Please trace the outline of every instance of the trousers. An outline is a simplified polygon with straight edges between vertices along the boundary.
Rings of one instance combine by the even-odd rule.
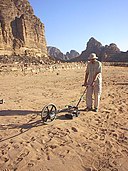
[[[94,108],[98,108],[99,106],[102,89],[102,86],[98,84],[99,85],[89,86],[87,87],[86,98],[86,107],[91,108],[92,108],[93,104],[93,94],[94,96]]]

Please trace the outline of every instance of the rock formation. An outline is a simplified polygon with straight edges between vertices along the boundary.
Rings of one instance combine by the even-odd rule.
[[[89,54],[93,52],[96,53],[100,61],[107,62],[128,62],[128,51],[126,52],[121,52],[120,50],[115,43],[111,43],[108,45],[103,46],[100,42],[95,39],[96,38],[91,37],[87,43],[86,49],[79,55],[79,53],[77,51],[73,50],[70,51],[65,54],[62,53],[58,48],[49,46],[46,48],[48,48],[48,52],[49,56],[53,57],[55,59],[68,62],[72,62],[87,61],[88,59]]]
[[[79,54],[76,50],[72,50],[69,52],[67,52],[65,56],[66,56],[67,60],[69,60],[78,56],[79,56]]]
[[[63,54],[58,48],[50,46],[47,47],[48,53],[48,55],[55,59],[63,61],[67,61],[80,55],[79,54],[77,51],[73,50],[70,50],[72,51],[65,53],[67,54]]]
[[[45,37],[44,28],[44,24],[35,16],[32,8],[27,0],[1,0],[0,5],[0,55],[9,55],[7,56],[14,55],[21,55],[32,56],[36,56],[40,57],[47,56],[47,50]]]
[[[114,54],[107,59],[108,62],[124,62],[128,63],[128,51],[126,52],[122,52],[118,54]]]
[[[48,55],[52,58],[53,58],[57,60],[63,60],[61,61],[65,60],[65,56],[64,55],[58,48],[50,46],[47,47]]]
[[[92,39],[91,37],[87,43],[87,45],[86,49],[76,58],[70,60],[73,61],[87,61],[88,59],[89,54],[93,52],[94,53],[96,53],[99,58],[99,60],[104,61],[109,61],[111,56],[111,59],[113,55],[117,55],[121,53],[120,49],[118,48],[116,44],[112,43],[110,45],[106,45],[104,46],[98,41],[92,37]]]

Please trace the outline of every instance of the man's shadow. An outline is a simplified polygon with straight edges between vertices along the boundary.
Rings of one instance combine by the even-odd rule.
[[[41,111],[25,110],[1,110],[0,112],[0,116],[9,116],[18,115],[22,115],[35,114],[39,114]]]

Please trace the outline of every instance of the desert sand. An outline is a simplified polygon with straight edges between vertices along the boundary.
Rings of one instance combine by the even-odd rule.
[[[65,113],[58,113],[56,120],[45,124],[42,123],[40,112],[44,106],[50,103],[54,103],[58,110],[65,108],[66,105],[76,105],[76,104],[84,90],[82,86],[84,78],[85,67],[70,69],[55,70],[51,72],[47,70],[42,72],[25,74],[21,72],[12,72],[8,73],[4,72],[0,72],[0,99],[4,99],[5,103],[0,105],[0,170],[3,171],[128,171],[128,68],[126,67],[103,66],[103,87],[99,111],[97,113],[92,111],[88,112],[82,111],[85,107],[85,96],[79,105],[80,115],[72,120],[67,120],[64,116]]]

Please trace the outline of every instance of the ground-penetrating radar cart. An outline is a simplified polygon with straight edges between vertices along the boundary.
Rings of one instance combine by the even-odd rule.
[[[44,123],[53,121],[56,117],[58,113],[65,112],[66,112],[65,117],[65,118],[69,119],[73,119],[74,117],[78,117],[80,113],[79,109],[78,108],[79,105],[86,91],[86,89],[85,89],[78,102],[76,105],[77,106],[74,106],[68,105],[66,108],[58,110],[56,106],[54,105],[56,104],[51,103],[43,107],[42,111],[41,112],[41,118],[43,122]]]

